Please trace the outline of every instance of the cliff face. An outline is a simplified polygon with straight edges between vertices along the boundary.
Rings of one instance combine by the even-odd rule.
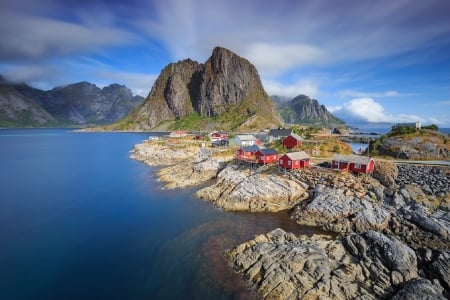
[[[24,97],[31,100],[43,110],[50,114],[56,126],[67,125],[102,124],[114,122],[122,118],[143,101],[143,97],[137,96],[133,96],[131,90],[124,86],[116,84],[112,84],[101,89],[95,85],[87,82],[78,83],[52,89],[48,91],[43,91],[24,84],[18,85],[10,85],[11,88]]]
[[[171,63],[163,69],[146,100],[140,108],[129,115],[126,122],[119,125],[129,127],[123,129],[152,129],[166,121],[173,121],[182,119],[193,114],[203,118],[202,126],[205,122],[214,123],[213,126],[224,129],[236,129],[248,127],[261,127],[280,126],[283,122],[273,103],[264,90],[255,67],[245,59],[224,48],[216,47],[208,60],[203,64],[188,59],[175,63]],[[200,123],[192,125],[198,128]],[[209,118],[209,122],[204,120]]]
[[[318,101],[307,96],[303,95],[300,95],[287,102],[280,101],[276,101],[280,112],[284,119],[286,123],[292,123],[323,124],[344,124],[344,122],[334,116],[328,111],[324,105],[320,105]]]

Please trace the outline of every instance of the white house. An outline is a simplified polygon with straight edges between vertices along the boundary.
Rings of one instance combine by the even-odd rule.
[[[234,140],[235,140],[235,144],[238,146],[251,146],[255,145],[257,139],[252,135],[237,135]]]

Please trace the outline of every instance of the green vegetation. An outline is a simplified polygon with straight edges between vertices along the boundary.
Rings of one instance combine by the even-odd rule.
[[[198,113],[194,112],[185,117],[177,120],[172,124],[169,127],[170,130],[184,129],[187,130],[195,129],[199,129],[199,125],[205,121],[205,118],[202,118]]]
[[[392,126],[391,131],[386,135],[391,136],[396,136],[408,134],[413,133],[415,133],[417,129],[415,127],[409,126]]]
[[[422,126],[422,129],[426,129],[435,131],[439,131],[439,127],[435,124],[432,124],[428,126]]]
[[[294,126],[292,129],[294,133],[299,135],[305,138],[306,139],[311,139],[313,136],[313,134],[321,132],[321,130],[324,128],[321,126],[310,126],[304,127]]]

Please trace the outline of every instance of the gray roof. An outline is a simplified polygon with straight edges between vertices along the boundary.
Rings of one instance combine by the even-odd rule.
[[[241,149],[245,152],[255,152],[261,149],[258,146],[254,145],[252,146],[243,147],[239,148]]]
[[[270,129],[268,135],[268,136],[277,137],[284,137],[288,136],[292,133],[292,129]]]
[[[258,150],[265,155],[267,155],[278,154],[278,153],[275,149],[269,148],[266,148]]]
[[[292,152],[285,154],[292,160],[301,160],[310,159],[309,155],[304,151],[301,151],[297,152]]]
[[[364,165],[367,165],[372,159],[371,157],[358,155],[348,155],[334,154],[332,158],[333,161],[342,162],[347,162]]]
[[[255,136],[251,135],[236,135],[236,138],[240,139],[242,141],[254,141],[256,140]]]

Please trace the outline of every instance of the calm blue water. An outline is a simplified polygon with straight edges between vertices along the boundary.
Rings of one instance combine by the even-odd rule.
[[[250,296],[241,279],[227,265],[223,257],[224,250],[261,233],[280,227],[295,233],[313,233],[311,229],[299,227],[289,220],[287,213],[268,214],[226,213],[195,197],[195,189],[164,191],[154,177],[154,169],[128,158],[131,147],[150,135],[142,133],[77,133],[62,129],[34,129],[28,130],[0,130],[0,299],[236,299]]]

